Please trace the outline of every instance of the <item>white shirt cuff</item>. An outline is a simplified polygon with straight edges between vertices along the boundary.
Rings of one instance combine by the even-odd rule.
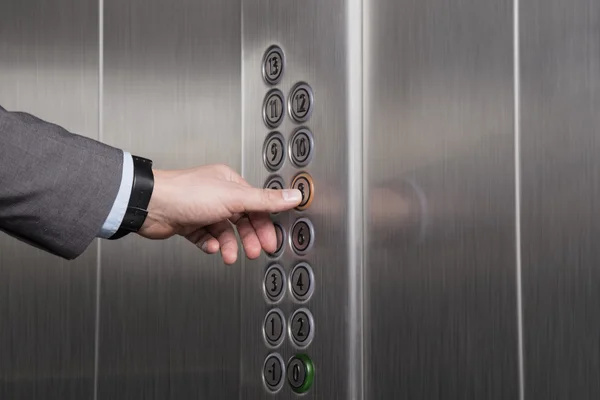
[[[127,152],[123,152],[123,168],[122,172],[121,185],[111,210],[100,232],[97,236],[100,238],[108,239],[116,233],[120,226],[125,215],[130,198],[133,182],[133,172],[134,174],[133,160],[131,154]]]

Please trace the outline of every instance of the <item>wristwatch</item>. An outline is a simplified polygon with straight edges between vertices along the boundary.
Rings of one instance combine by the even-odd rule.
[[[119,239],[132,232],[138,232],[144,223],[148,213],[147,209],[153,192],[154,182],[154,177],[152,169],[152,161],[138,156],[132,156],[134,168],[132,189],[127,209],[122,222],[119,228],[115,234],[108,239],[113,240]]]

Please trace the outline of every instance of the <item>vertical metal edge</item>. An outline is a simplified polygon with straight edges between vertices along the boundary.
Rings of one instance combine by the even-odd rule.
[[[521,138],[520,95],[520,23],[519,16],[520,0],[513,0],[513,46],[514,53],[513,57],[514,67],[513,75],[514,83],[514,119],[515,179],[515,244],[516,270],[517,322],[518,336],[517,340],[518,352],[519,399],[524,400],[525,375],[524,366],[523,308],[522,299],[522,254],[521,247],[522,243],[521,236],[521,149],[520,142]]]
[[[98,396],[99,351],[100,330],[101,292],[101,258],[102,243],[100,239],[97,239],[96,272],[95,322],[94,333],[94,366],[93,389],[93,400],[97,400]],[[103,69],[104,41],[104,0],[98,0],[98,92],[98,141],[103,142],[103,77],[104,73]]]
[[[348,360],[348,396],[352,399],[364,399],[364,340],[363,336],[364,324],[364,243],[364,201],[363,156],[363,26],[363,0],[347,0],[346,16],[347,50],[347,82],[348,92],[346,110],[348,121],[348,219],[349,223],[348,236],[348,311],[349,315]]]
[[[240,173],[242,177],[246,178],[245,151],[245,107],[244,103],[245,87],[245,70],[244,66],[245,62],[244,51],[244,13],[243,0],[239,0],[240,16],[240,78],[241,82],[240,89],[240,117],[241,119],[240,130],[241,149],[240,153],[241,163]],[[246,277],[246,257],[242,257],[239,285],[239,335],[238,339],[239,343],[239,368],[238,372],[239,376],[238,381],[238,399],[242,400],[244,369],[244,363],[242,359],[243,355],[243,337],[244,315],[243,311],[244,299],[244,287],[243,283]]]

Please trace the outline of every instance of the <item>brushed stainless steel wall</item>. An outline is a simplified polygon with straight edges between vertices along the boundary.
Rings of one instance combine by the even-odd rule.
[[[508,0],[419,1],[365,0],[364,5],[364,64],[366,217],[365,348],[366,399],[517,399],[519,394],[515,250],[515,186],[513,72],[513,2]]]
[[[66,262],[0,234],[0,399],[91,399],[93,394],[96,266],[96,246],[92,245],[76,262]],[[0,105],[10,110],[28,112],[63,126],[73,132],[98,139],[98,0],[56,0],[52,1],[18,0],[3,0],[0,9]]]
[[[361,138],[360,68],[361,30],[360,1],[334,0],[325,3],[319,0],[285,1],[252,0],[242,2],[243,98],[243,143],[244,175],[252,185],[263,186],[272,175],[279,175],[287,188],[300,171],[308,172],[314,180],[314,200],[307,210],[281,213],[273,217],[290,236],[293,222],[305,216],[314,225],[314,245],[302,256],[295,255],[289,240],[285,240],[283,254],[275,258],[263,256],[254,261],[245,261],[242,274],[242,319],[241,327],[242,357],[241,399],[273,398],[263,383],[263,366],[270,354],[279,354],[284,361],[282,389],[277,392],[276,398],[296,398],[288,382],[285,364],[296,354],[305,353],[313,360],[316,370],[314,384],[304,396],[310,399],[333,399],[360,398],[361,374],[360,345],[356,342],[362,330],[358,292],[361,264],[356,252],[363,244],[350,242],[357,238],[361,216],[359,207],[361,170],[360,154]],[[302,123],[294,122],[284,106],[284,117],[280,126],[269,129],[263,120],[263,103],[269,91],[274,88],[281,90],[287,103],[293,88],[300,81],[312,86],[314,94],[314,108],[309,120]],[[282,134],[287,149],[293,133],[300,127],[310,128],[314,137],[313,158],[307,166],[300,168],[293,165],[287,151],[281,169],[274,173],[268,171],[263,161],[264,144],[270,132],[277,131]],[[266,269],[273,264],[281,265],[289,282],[292,268],[301,261],[309,263],[314,273],[314,294],[305,302],[296,301],[287,285],[282,299],[275,304],[268,304],[263,291]],[[305,350],[293,343],[286,327],[283,343],[270,349],[262,335],[265,318],[270,310],[281,309],[286,321],[300,308],[307,308],[314,317],[314,338]],[[271,45],[280,45],[285,55],[283,76],[276,85],[267,85],[262,76],[263,56]]]
[[[521,122],[523,289],[526,375],[526,399],[597,399],[600,395],[600,321],[598,317],[600,300],[600,251],[597,243],[600,226],[600,156],[600,17],[600,3],[592,0],[553,1],[521,0],[521,93],[522,115]]]
[[[157,168],[181,168],[221,162],[241,170],[240,0],[173,0],[104,0],[104,35],[103,140],[109,143],[154,160]],[[163,243],[146,241],[132,236],[114,243],[102,243],[102,262],[98,400],[139,399],[229,399],[237,397],[239,374],[239,304],[240,264],[225,267],[218,256],[208,257],[184,239],[173,239]]]

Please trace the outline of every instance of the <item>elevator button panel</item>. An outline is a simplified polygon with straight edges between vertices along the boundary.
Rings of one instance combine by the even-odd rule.
[[[283,270],[280,265],[271,265],[267,270],[265,274],[264,281],[264,291],[265,295],[270,302],[278,302],[282,297],[284,293],[285,285],[285,275]]]
[[[285,150],[284,139],[280,132],[274,132],[267,136],[263,149],[263,161],[266,167],[269,171],[274,172],[280,169],[283,163],[285,155]]]
[[[292,247],[295,252],[300,255],[304,255],[309,251],[313,244],[314,238],[314,229],[312,223],[306,218],[301,218],[295,222],[292,228],[291,235],[291,239]]]
[[[293,268],[290,276],[289,285],[291,291],[295,299],[299,301],[304,302],[311,298],[314,288],[314,275],[312,269],[308,263],[302,262]]]
[[[270,128],[275,128],[279,126],[283,120],[284,114],[284,97],[282,92],[278,89],[274,89],[268,92],[263,103],[263,118],[266,125]]]
[[[299,190],[302,194],[301,202],[292,213],[272,213],[277,240],[277,250],[267,257],[278,261],[266,266],[263,278],[262,287],[266,309],[262,323],[262,335],[267,348],[281,353],[270,353],[264,362],[262,374],[264,384],[268,391],[278,393],[287,379],[291,390],[300,394],[309,390],[313,383],[314,369],[311,359],[306,355],[295,355],[288,361],[287,370],[281,355],[289,348],[283,344],[288,337],[291,348],[308,349],[315,335],[315,325],[312,313],[306,308],[292,310],[286,307],[292,304],[301,304],[307,308],[315,289],[315,274],[311,265],[297,258],[309,255],[315,240],[314,228],[307,214],[293,221],[294,213],[307,211],[313,202],[315,187],[312,176],[302,169],[309,168],[315,154],[315,141],[309,123],[314,107],[313,91],[308,83],[297,81],[284,89],[280,87],[284,70],[288,68],[282,47],[274,45],[265,50],[262,63],[262,79],[270,87],[265,90],[262,109],[262,118],[266,127],[261,156],[264,167],[271,175],[265,181],[264,188],[279,190],[289,187]],[[284,121],[287,112],[294,127],[290,128]],[[288,244],[294,251],[283,255]],[[283,91],[289,94],[286,100]],[[290,310],[287,315],[281,310]],[[276,308],[269,308],[277,304]]]
[[[281,356],[277,353],[273,353],[268,355],[264,363],[263,368],[263,378],[265,385],[269,391],[276,392],[280,390],[283,385],[284,381],[285,368],[283,360]]]
[[[288,153],[293,164],[297,167],[306,167],[310,162],[313,155],[314,141],[312,133],[308,128],[300,128],[295,131],[290,140]]]
[[[305,308],[294,311],[289,322],[289,333],[292,341],[298,348],[305,348],[310,344],[314,336],[314,322],[313,317],[309,310]]]
[[[263,328],[264,336],[267,343],[269,345],[272,347],[276,347],[280,345],[283,341],[285,336],[285,319],[284,315],[281,310],[277,309],[273,309],[267,313],[264,321]]]
[[[273,45],[266,52],[263,61],[263,77],[266,83],[272,85],[278,84],[283,75],[285,64],[284,54],[282,49],[279,46]]]
[[[309,208],[312,202],[314,194],[314,186],[312,178],[308,173],[300,173],[293,179],[292,184],[292,188],[297,189],[302,193],[302,200],[300,204],[295,208],[300,211]]]
[[[300,394],[305,393],[310,389],[314,381],[314,365],[311,359],[306,354],[298,354],[290,359],[287,366],[287,379],[289,384],[293,391]]]
[[[312,113],[314,100],[311,87],[307,84],[302,82],[297,84],[290,93],[288,101],[288,111],[292,119],[299,123],[308,121]]]

